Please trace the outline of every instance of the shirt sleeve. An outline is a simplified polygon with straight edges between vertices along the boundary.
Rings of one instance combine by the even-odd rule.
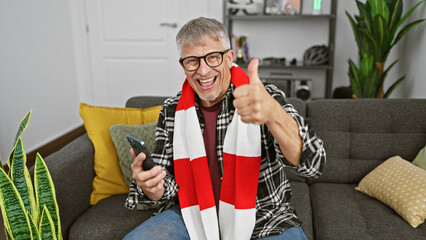
[[[129,187],[129,192],[125,203],[125,207],[131,210],[136,209],[140,210],[151,209],[158,209],[159,213],[176,203],[178,187],[174,179],[173,162],[173,154],[171,141],[172,137],[169,131],[174,127],[170,123],[166,122],[167,118],[167,112],[168,108],[166,103],[161,110],[156,128],[156,139],[154,145],[153,151],[151,155],[155,163],[165,169],[167,174],[164,178],[165,183],[164,184],[165,192],[161,199],[157,201],[151,200],[145,195],[140,187],[136,183],[134,179]]]
[[[299,175],[311,179],[316,179],[321,175],[326,161],[326,155],[322,140],[316,135],[309,119],[300,116],[299,114],[292,104],[289,103],[285,96],[285,94],[274,85],[267,85],[266,88],[273,98],[277,100],[285,111],[298,123],[299,133],[303,143],[301,157],[299,166],[295,166],[286,160],[277,141],[274,138],[274,146],[277,159],[282,161],[285,165]]]

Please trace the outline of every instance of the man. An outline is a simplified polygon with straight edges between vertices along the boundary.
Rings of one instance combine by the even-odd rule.
[[[325,152],[321,140],[314,134],[308,121],[300,116],[292,105],[288,103],[283,92],[274,86],[262,83],[258,75],[258,59],[252,60],[248,67],[248,76],[237,66],[233,65],[234,52],[230,47],[228,34],[222,23],[213,19],[197,18],[185,24],[176,36],[178,50],[181,57],[179,61],[187,77],[180,93],[165,101],[158,120],[155,145],[152,156],[158,166],[144,172],[141,166],[146,156],[142,153],[135,157],[132,167],[134,181],[131,186],[126,203],[126,208],[133,209],[138,205],[147,208],[158,208],[159,214],[146,221],[127,235],[125,239],[307,239],[300,227],[301,223],[289,203],[291,196],[290,184],[284,172],[285,167],[293,169],[298,174],[312,179],[320,176],[325,163]]]

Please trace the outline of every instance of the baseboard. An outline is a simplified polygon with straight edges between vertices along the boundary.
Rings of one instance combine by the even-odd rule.
[[[27,156],[27,164],[26,164],[28,168],[32,167],[35,162],[37,152],[38,153],[44,158],[54,153],[62,148],[75,139],[81,136],[86,133],[86,131],[83,125],[82,125],[67,133],[36,149],[26,154]],[[8,166],[6,164],[3,169],[8,170]]]

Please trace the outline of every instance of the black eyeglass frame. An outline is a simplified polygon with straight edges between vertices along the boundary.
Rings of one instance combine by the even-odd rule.
[[[220,66],[223,62],[223,58],[224,54],[225,54],[231,50],[232,49],[227,49],[223,51],[217,51],[211,52],[203,56],[198,57],[196,56],[189,56],[184,58],[180,58],[179,61],[186,71],[191,72],[198,70],[201,65],[201,59],[204,59],[205,63],[210,67],[216,67]],[[206,61],[206,57],[211,54],[215,54],[213,53],[220,53],[221,55],[221,61],[218,65],[212,66]],[[198,60],[198,66],[197,68],[193,70],[189,70],[184,66],[183,61],[189,58],[197,58]]]

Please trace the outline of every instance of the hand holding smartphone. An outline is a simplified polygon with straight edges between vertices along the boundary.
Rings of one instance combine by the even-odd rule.
[[[132,147],[137,157],[141,152],[144,152],[146,156],[146,158],[142,164],[143,170],[145,171],[149,170],[155,166],[155,165],[150,155],[150,153],[145,144],[143,141],[133,136],[129,135],[128,134],[127,139],[128,141]]]

